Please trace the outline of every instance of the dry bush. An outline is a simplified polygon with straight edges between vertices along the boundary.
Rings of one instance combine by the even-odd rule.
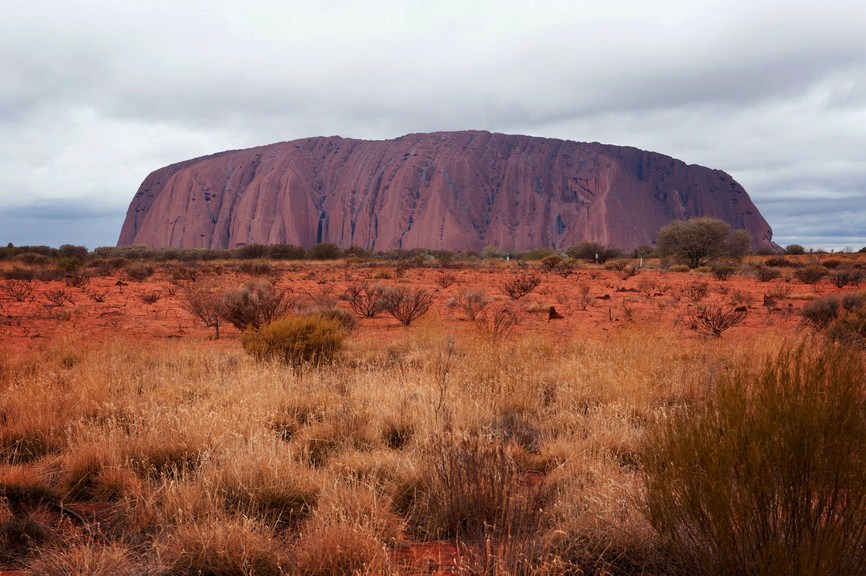
[[[268,260],[249,260],[238,263],[237,268],[237,272],[253,276],[273,278],[278,274],[273,265]]]
[[[74,304],[74,302],[67,292],[63,289],[57,288],[59,289],[50,289],[43,292],[47,300],[57,306],[63,306],[67,302]]]
[[[148,304],[155,304],[161,299],[162,293],[160,290],[154,290],[150,291],[146,291],[139,294],[139,298],[143,303]]]
[[[32,299],[33,295],[33,286],[31,281],[24,280],[9,279],[5,281],[4,286],[5,291],[10,298],[17,302],[23,302]]]
[[[334,485],[320,505],[298,539],[293,558],[301,574],[317,575],[346,574],[377,574],[390,573],[391,557],[390,550],[402,536],[404,523],[389,510],[389,502],[372,488],[354,482],[346,483],[341,482]]]
[[[824,330],[831,339],[840,342],[853,345],[861,348],[866,347],[866,292],[855,292],[846,294],[842,297],[831,295],[808,302],[803,306],[801,313],[805,323],[818,330]]]
[[[718,280],[723,281],[727,280],[738,271],[738,267],[731,263],[725,262],[719,262],[712,265],[712,273]]]
[[[836,317],[840,307],[841,302],[838,296],[834,295],[816,299],[805,303],[801,311],[803,318],[806,323],[819,330],[825,329]]]
[[[829,276],[831,282],[838,288],[842,288],[848,285],[859,286],[863,278],[863,273],[857,270],[842,270],[831,273]]]
[[[86,542],[72,544],[71,546],[54,546],[41,550],[37,558],[27,566],[28,573],[43,576],[139,576],[146,572],[141,560],[142,552],[117,543],[102,543],[93,539]]]
[[[759,265],[754,268],[753,272],[758,281],[763,282],[768,282],[780,277],[781,273],[780,271],[763,265]]]
[[[386,304],[384,296],[386,291],[384,287],[378,284],[372,285],[366,282],[349,284],[341,298],[347,302],[351,308],[358,316],[371,318],[385,310]]]
[[[755,301],[755,297],[752,293],[735,289],[729,293],[729,301],[734,307],[742,306],[751,307]]]
[[[796,278],[805,284],[815,285],[822,279],[827,276],[829,272],[828,269],[822,266],[810,266],[795,270],[793,274],[795,278]]]
[[[457,297],[457,303],[462,311],[470,321],[476,321],[479,315],[484,311],[491,301],[485,290],[475,290],[465,289],[460,292]]]
[[[69,287],[73,287],[83,289],[88,285],[92,277],[89,271],[81,270],[74,270],[64,276],[64,283]]]
[[[259,524],[248,518],[218,517],[202,518],[198,523],[184,523],[172,529],[156,543],[159,560],[163,567],[157,573],[163,576],[185,576],[195,574],[214,576],[282,576],[290,572],[290,563],[283,544],[275,539]]]
[[[718,383],[708,405],[659,425],[648,437],[644,453],[646,494],[645,511],[652,524],[700,574],[724,574],[861,575],[866,559],[866,452],[866,385],[864,360],[858,352],[806,344],[784,351],[761,367],[757,375],[746,368]]]
[[[246,332],[241,339],[244,350],[259,360],[276,360],[295,366],[324,364],[330,362],[340,347],[345,337],[345,333],[337,321],[313,316],[297,316],[277,320],[262,327],[258,332]]]
[[[93,443],[74,447],[64,455],[60,461],[60,471],[56,482],[65,500],[82,501],[112,502],[120,499],[137,485],[133,472],[120,463],[120,454],[106,449],[104,445]]]
[[[793,292],[793,288],[788,285],[784,284],[775,286],[770,290],[768,291],[767,296],[774,299],[785,299],[790,297]]]
[[[253,519],[275,530],[295,529],[308,517],[317,504],[319,489],[310,474],[297,464],[286,458],[275,447],[266,447],[239,456],[231,454],[229,460],[217,469],[212,477],[223,500],[223,506],[226,512]]]
[[[409,326],[414,321],[428,312],[435,298],[431,293],[425,290],[403,287],[396,287],[387,290],[384,296],[385,306],[386,311],[399,321],[405,326]]]
[[[520,274],[504,282],[502,286],[502,292],[507,296],[515,300],[517,300],[533,291],[537,287],[541,284],[541,278],[532,274]]]
[[[455,283],[457,279],[454,274],[441,272],[435,276],[435,283],[443,289],[446,289]]]
[[[132,262],[124,266],[124,271],[127,278],[132,281],[141,282],[145,281],[153,275],[155,271],[155,265],[145,262]]]
[[[520,317],[517,311],[512,307],[508,305],[504,305],[491,310],[486,310],[477,318],[475,323],[479,330],[490,338],[494,340],[507,337],[520,322]]]
[[[542,489],[527,490],[520,482],[518,470],[509,450],[504,443],[475,434],[458,437],[446,434],[432,438],[427,448],[423,466],[417,477],[406,486],[398,496],[398,504],[413,525],[428,538],[435,539],[446,537],[471,539],[481,542],[486,537],[514,536],[523,531],[531,533],[537,529],[540,520],[537,513],[542,494]]]
[[[571,259],[563,259],[553,270],[556,274],[563,278],[567,278],[573,274],[577,268],[577,264],[575,260]]]
[[[578,287],[579,296],[576,301],[577,305],[580,310],[585,311],[592,303],[592,298],[589,293],[590,293],[590,286],[586,284],[579,284]]]
[[[706,334],[719,338],[723,332],[730,328],[742,323],[748,315],[748,309],[744,306],[734,306],[726,307],[713,304],[701,306],[691,315],[691,317],[698,330]]]
[[[95,302],[100,303],[104,302],[106,297],[108,294],[108,289],[92,289],[87,291],[88,297]]]
[[[220,327],[224,314],[223,299],[224,285],[213,278],[189,285],[184,291],[184,296],[182,300],[182,306],[190,313],[201,321],[206,327],[214,329],[215,340],[220,338]]]
[[[564,260],[564,258],[558,254],[551,254],[541,259],[540,263],[540,267],[543,272],[549,273],[555,270]]]
[[[244,283],[241,287],[227,290],[223,293],[220,308],[223,319],[229,322],[240,330],[252,329],[259,330],[261,326],[286,316],[290,311],[295,301],[293,293],[288,290],[279,289],[269,282],[259,279]]]
[[[706,282],[691,282],[683,290],[685,296],[689,298],[693,302],[699,302],[707,296],[709,292],[709,284]]]
[[[387,568],[390,563],[387,548],[380,542],[365,528],[349,522],[338,522],[313,526],[302,535],[295,548],[293,560],[298,572],[304,576],[321,576],[363,574],[389,574]]]

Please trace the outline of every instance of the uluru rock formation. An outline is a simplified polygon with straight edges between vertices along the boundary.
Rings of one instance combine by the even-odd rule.
[[[379,250],[420,248],[453,250],[480,249],[490,244],[507,251],[546,247],[562,249],[587,240],[626,249],[655,242],[659,229],[672,220],[711,215],[752,233],[754,247],[772,245],[772,231],[745,191],[729,174],[634,148],[474,131],[412,134],[386,141],[368,141],[335,137],[316,137],[221,153],[174,164],[154,171],[145,179],[131,203],[117,244],[142,244],[154,247],[203,248],[230,248],[253,243],[309,246],[321,242]]]

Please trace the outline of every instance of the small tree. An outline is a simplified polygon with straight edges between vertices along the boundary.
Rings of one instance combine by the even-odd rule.
[[[220,335],[219,328],[224,315],[223,298],[224,289],[222,285],[214,280],[209,279],[191,285],[185,289],[182,304],[184,308],[203,323],[207,328],[214,328],[214,339],[219,339]]]
[[[696,268],[721,258],[740,259],[747,253],[751,243],[751,235],[745,230],[732,231],[729,224],[717,218],[701,217],[685,221],[675,221],[660,229],[657,244],[660,256],[672,258],[692,268]]]

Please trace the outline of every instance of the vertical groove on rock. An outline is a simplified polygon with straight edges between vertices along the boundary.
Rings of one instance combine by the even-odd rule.
[[[481,249],[490,243],[504,250],[523,250],[547,245],[560,249],[582,241],[601,241],[627,249],[654,242],[659,229],[671,220],[705,215],[717,217],[752,233],[755,248],[772,244],[772,231],[740,185],[724,172],[687,164],[664,155],[625,147],[479,132],[412,134],[388,141],[367,141],[339,138],[309,138],[243,150],[224,152],[171,165],[149,174],[133,197],[118,243],[157,246],[225,248],[256,242],[310,245],[320,241],[384,251],[392,248]]]

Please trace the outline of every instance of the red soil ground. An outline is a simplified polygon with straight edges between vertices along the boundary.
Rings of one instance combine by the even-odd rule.
[[[312,304],[318,300],[336,300],[350,282],[364,281],[424,288],[436,294],[434,306],[421,322],[437,318],[451,331],[474,330],[474,326],[453,302],[463,289],[484,290],[498,304],[512,303],[521,317],[516,333],[529,332],[566,338],[576,334],[598,336],[620,324],[629,322],[657,324],[675,330],[688,330],[692,324],[690,316],[698,305],[682,292],[692,283],[708,282],[709,294],[702,302],[729,305],[735,300],[750,312],[744,324],[731,330],[759,331],[771,325],[783,324],[794,329],[799,323],[798,311],[808,299],[840,291],[826,279],[814,287],[786,277],[763,283],[751,276],[736,274],[723,282],[707,274],[667,272],[649,267],[626,279],[619,272],[600,269],[580,270],[567,278],[515,266],[444,270],[425,268],[408,269],[400,278],[388,267],[369,268],[308,264],[283,267],[277,286],[293,290],[299,304]],[[184,308],[184,292],[159,271],[146,282],[132,282],[120,272],[113,276],[94,276],[84,288],[67,287],[63,281],[32,282],[32,296],[23,302],[13,301],[0,280],[0,341],[18,350],[36,347],[64,334],[84,335],[96,343],[116,338],[212,340],[214,334]],[[387,338],[406,329],[393,318],[384,313],[373,319],[359,319],[358,337]],[[500,289],[507,279],[524,272],[536,273],[543,280],[536,290],[513,302]],[[220,346],[236,346],[238,331],[229,325],[222,326]],[[230,287],[251,279],[248,275],[227,271],[218,278]],[[49,300],[48,292],[64,290],[69,298],[59,305]],[[764,304],[765,294],[789,293],[770,306]],[[581,286],[589,286],[589,304],[584,311],[581,303]],[[454,283],[443,289],[437,280],[444,275],[453,275]],[[548,321],[548,307],[554,306],[564,319]],[[141,296],[158,293],[158,301],[146,304]],[[87,295],[94,292],[105,294],[103,302],[96,302]],[[347,302],[338,301],[337,306],[349,310]]]

